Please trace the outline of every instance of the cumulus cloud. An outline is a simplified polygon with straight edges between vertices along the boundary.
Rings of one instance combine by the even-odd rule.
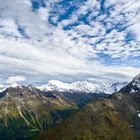
[[[14,75],[22,75],[26,77],[29,82],[43,81],[47,80],[56,79],[64,81],[86,80],[100,82],[110,82],[122,80],[130,80],[135,75],[140,72],[140,57],[140,34],[139,30],[140,26],[139,22],[140,14],[139,10],[140,6],[139,2],[126,0],[122,2],[119,2],[115,0],[109,1],[108,0],[104,3],[94,0],[83,0],[80,4],[79,1],[69,3],[60,2],[60,0],[50,1],[44,1],[45,6],[41,6],[41,1],[37,0],[36,2],[39,2],[40,6],[33,7],[31,0],[15,0],[12,4],[10,0],[1,1],[0,10],[1,15],[0,18],[0,76],[6,79],[7,76]],[[16,80],[19,82],[24,82],[24,80]],[[69,11],[70,7],[73,11]],[[34,11],[33,8],[37,8]]]

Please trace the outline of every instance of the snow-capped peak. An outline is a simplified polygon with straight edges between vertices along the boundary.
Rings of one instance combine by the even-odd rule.
[[[88,81],[79,81],[71,83],[64,83],[60,81],[56,80],[51,80],[46,84],[41,86],[38,88],[42,90],[53,91],[64,91],[62,92],[67,91],[73,91],[88,92],[95,92],[97,89],[97,85],[92,83],[86,82]]]
[[[140,74],[139,74],[135,76],[132,81],[136,81],[140,82]]]
[[[86,81],[76,81],[78,82],[74,82],[71,84],[74,88],[75,89],[80,90],[78,91],[91,92],[97,92],[99,87],[99,85],[97,84],[90,83]]]
[[[56,80],[51,80],[47,82],[47,83],[40,86],[33,86],[31,85],[32,87],[37,88],[43,91],[50,91],[67,92],[77,92],[94,93],[102,93],[111,94],[118,91],[119,90],[126,85],[128,84],[125,82],[120,83],[118,82],[112,84],[104,83],[99,84],[95,83],[93,83],[86,81],[78,81],[70,83],[66,83]],[[18,87],[22,87],[22,86],[16,83],[12,83],[14,84],[0,85],[0,92],[4,91],[6,88],[11,87],[15,88]],[[30,88],[30,85],[28,85],[28,88]]]
[[[68,83],[62,83],[61,81],[55,80],[50,80],[48,83],[41,86],[39,88],[43,90],[54,91],[52,90],[59,91],[69,90],[70,86]]]
[[[140,88],[140,74],[139,74],[135,76],[132,81],[132,82],[136,83]]]
[[[16,83],[13,83],[9,84],[1,84],[0,87],[0,92],[2,92],[8,88],[10,87],[14,88],[18,87],[22,87],[22,86]]]
[[[49,91],[56,91],[65,92],[70,91],[68,92],[76,91],[80,92],[93,93],[105,93],[110,94],[115,92],[119,90],[128,83],[123,82],[125,83],[120,83],[116,82],[118,83],[109,84],[105,83],[99,84],[92,83],[85,81],[78,81],[71,83],[64,83],[60,81],[56,80],[51,80],[46,84],[42,85],[38,87],[40,90]]]
[[[132,81],[133,85],[138,86],[136,87],[140,88],[140,74],[138,74],[138,75],[134,77]]]

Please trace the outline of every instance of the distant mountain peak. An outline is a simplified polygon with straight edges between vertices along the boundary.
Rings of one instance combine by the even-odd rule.
[[[135,87],[140,88],[140,74],[136,75],[132,80],[133,86],[137,86]]]
[[[140,85],[140,74],[139,74],[135,76],[132,81],[136,83],[139,83]]]
[[[0,92],[2,92],[6,89],[10,87],[13,88],[23,88],[25,87],[31,90],[31,91],[35,89],[38,89],[42,91],[50,91],[67,92],[76,92],[93,93],[102,93],[111,94],[118,91],[119,90],[123,87],[129,83],[125,82],[116,82],[111,84],[107,83],[100,83],[100,84],[88,82],[89,81],[77,81],[70,83],[66,83],[61,81],[55,80],[51,80],[49,81],[45,84],[38,86],[30,84],[26,86],[23,86],[19,84],[15,83],[8,85],[0,85]],[[136,82],[133,83],[136,84]]]
[[[111,94],[119,90],[124,86],[129,83],[125,82],[120,82],[122,83],[117,82],[112,84],[104,83],[99,84],[95,83],[93,83],[86,81],[78,81],[70,83],[66,83],[56,80],[49,80],[51,81],[47,81],[49,82],[45,84],[38,87],[41,90],[48,91],[52,91],[69,92],[77,92],[94,93],[104,93]]]
[[[121,90],[121,92],[133,95],[136,94],[139,94],[140,92],[140,74],[139,74],[137,75],[136,75],[128,85],[124,86]],[[140,95],[138,95],[138,96],[139,96]]]

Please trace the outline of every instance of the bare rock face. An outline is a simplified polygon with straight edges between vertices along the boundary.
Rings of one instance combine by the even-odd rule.
[[[31,139],[39,134],[43,131],[48,130],[48,128],[53,126],[61,121],[65,118],[65,113],[69,114],[74,110],[76,109],[76,105],[75,105],[64,100],[60,97],[51,93],[46,93],[30,85],[26,87],[24,86],[10,87],[1,93],[0,94],[0,139],[3,140],[7,140],[12,139],[10,140],[21,139]]]
[[[137,75],[137,76],[133,78],[133,79],[128,85],[124,87],[118,92],[112,95],[111,98],[112,101],[115,106],[119,111],[123,117],[124,118],[129,122],[131,126],[135,131],[136,135],[140,138],[140,75]]]

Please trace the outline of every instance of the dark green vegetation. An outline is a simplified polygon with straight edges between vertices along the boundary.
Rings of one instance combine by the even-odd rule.
[[[43,133],[39,138],[38,140],[114,140],[133,140],[134,138],[134,131],[130,128],[128,127],[129,125],[120,115],[119,113],[114,107],[110,101],[103,100],[105,101],[99,101],[90,103],[84,107],[84,108],[79,111],[57,127],[53,129],[50,129],[47,133]]]
[[[51,129],[48,131],[41,134],[39,138],[36,139],[39,140],[140,140],[140,118],[139,114],[140,108],[140,77],[137,77],[137,79],[135,79],[125,87],[120,90],[119,92],[115,93],[112,95],[107,99],[100,99],[89,103],[84,107],[56,127]]]
[[[79,107],[83,105],[87,102],[95,97],[96,98],[104,96],[103,94],[98,95],[81,93],[68,93],[48,92],[40,91],[40,90],[30,85],[31,86],[24,87],[26,86],[20,86],[13,88],[12,87],[5,90],[4,92],[0,93],[0,140],[28,140],[32,139],[36,137],[43,132],[48,130],[50,128],[54,127],[64,120],[76,111],[77,111]]]

